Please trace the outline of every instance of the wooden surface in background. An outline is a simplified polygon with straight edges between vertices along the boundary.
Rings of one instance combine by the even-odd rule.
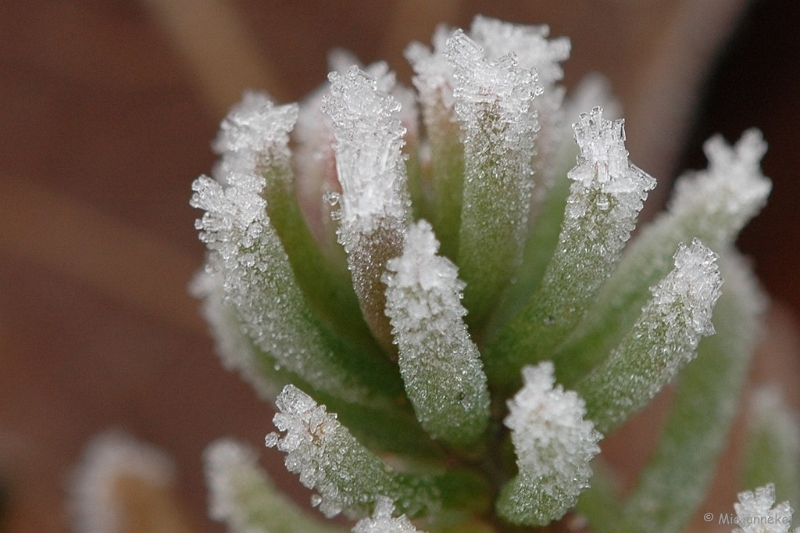
[[[219,112],[205,101],[197,80],[142,2],[115,0],[30,0],[0,2],[0,219],[0,471],[0,480],[11,492],[11,511],[1,529],[18,533],[68,531],[62,500],[71,470],[88,438],[107,427],[121,427],[176,456],[181,494],[193,518],[195,532],[224,530],[207,519],[200,457],[205,446],[218,436],[235,435],[258,446],[271,427],[271,411],[235,376],[222,370],[185,286],[204,255],[192,224],[198,214],[188,206],[191,180],[210,169],[214,160],[208,145],[216,134]],[[745,249],[753,253],[767,288],[796,309],[800,306],[798,222],[800,167],[796,138],[800,116],[800,30],[795,2],[763,2],[753,21],[757,49],[745,47],[731,69],[743,68],[723,91],[730,96],[721,112],[707,101],[708,128],[761,126],[772,147],[764,166],[776,184],[770,207],[746,234]],[[396,65],[402,53],[393,43],[405,36],[389,30],[397,2],[233,1],[252,31],[252,38],[280,75],[287,94],[299,99],[325,78],[325,52],[336,45],[351,49],[368,62],[386,56]],[[554,35],[570,35],[574,44],[573,59],[566,64],[568,85],[589,68],[609,73],[622,100],[634,98],[631,79],[642,67],[660,30],[658,11],[612,9],[613,2],[577,2],[573,13],[551,2],[463,2],[452,14],[451,24],[467,25],[475,12],[528,23],[551,22]],[[434,22],[422,20],[406,37],[427,40]],[[277,476],[282,470],[280,455],[264,452],[264,461]],[[730,117],[747,118],[747,124],[731,123]],[[293,479],[278,481],[297,490]]]

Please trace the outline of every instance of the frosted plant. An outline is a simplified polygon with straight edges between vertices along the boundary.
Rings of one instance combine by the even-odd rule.
[[[416,42],[408,47],[416,92],[399,84],[385,63],[364,66],[343,51],[332,54],[329,83],[302,104],[276,105],[265,95],[251,93],[226,118],[214,147],[221,157],[213,176],[196,180],[191,204],[205,212],[196,225],[209,250],[205,269],[194,283],[226,367],[238,370],[278,411],[265,443],[285,453],[286,468],[315,493],[311,503],[329,518],[341,513],[354,521],[354,532],[518,531],[545,527],[579,513],[596,532],[682,531],[702,501],[730,428],[755,342],[763,300],[747,266],[732,246],[737,233],[765,204],[771,186],[758,167],[766,146],[757,130],[747,131],[733,147],[715,136],[705,146],[710,168],[679,178],[669,209],[632,236],[641,207],[656,181],[629,160],[623,120],[609,119],[617,105],[595,77],[568,95],[560,83],[570,41],[551,37],[546,26],[518,26],[478,16],[468,32],[439,27],[432,49]],[[340,531],[302,516],[296,505],[280,496],[247,448],[227,441],[211,446],[206,459],[214,518],[227,522],[232,531]],[[597,444],[674,381],[674,404],[653,455],[627,498],[618,496]],[[756,424],[761,439],[785,439]],[[770,473],[770,458],[760,458],[761,471]]]

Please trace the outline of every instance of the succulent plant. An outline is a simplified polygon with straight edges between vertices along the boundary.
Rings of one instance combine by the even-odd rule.
[[[209,251],[204,271],[194,281],[225,367],[239,371],[278,410],[265,443],[285,453],[286,468],[316,493],[311,502],[325,515],[360,519],[352,531],[522,531],[581,514],[595,531],[681,531],[701,503],[729,431],[755,341],[763,299],[746,264],[732,247],[739,230],[763,207],[771,185],[758,168],[766,146],[757,130],[747,131],[733,147],[717,136],[705,144],[709,168],[680,177],[667,210],[631,237],[642,205],[656,181],[629,161],[623,120],[607,118],[617,106],[595,77],[568,96],[560,83],[570,41],[549,38],[547,26],[521,26],[477,16],[469,32],[439,28],[432,50],[416,42],[407,48],[416,92],[399,84],[383,62],[364,67],[342,52],[333,55],[329,83],[301,105],[277,105],[265,94],[249,93],[224,121],[214,147],[221,158],[212,176],[196,180],[191,205],[205,211],[196,226]],[[276,491],[247,446],[226,439],[212,445],[206,455],[213,516],[237,531],[340,531],[341,527],[316,521]],[[662,438],[630,496],[618,498],[607,470],[600,467],[599,443],[680,374]]]

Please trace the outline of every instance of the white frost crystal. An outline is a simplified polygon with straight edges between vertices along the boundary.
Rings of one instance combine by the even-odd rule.
[[[405,515],[395,518],[391,517],[394,511],[394,505],[390,499],[382,497],[377,500],[374,515],[370,518],[366,518],[359,521],[352,530],[353,533],[417,533],[419,532],[408,519]]]
[[[535,367],[529,366],[523,369],[524,387],[508,402],[509,414],[504,421],[510,432],[517,456],[518,476],[505,487],[498,503],[498,512],[511,522],[532,525],[543,525],[562,517],[570,507],[574,506],[581,491],[588,487],[591,474],[590,461],[600,451],[597,445],[602,436],[594,429],[592,422],[584,419],[585,409],[583,400],[573,391],[564,391],[560,384],[554,387],[553,366],[551,362],[544,362]]]
[[[775,486],[770,484],[752,491],[746,491],[738,494],[739,502],[733,505],[736,512],[736,523],[742,526],[735,529],[732,533],[789,533],[791,525],[793,510],[787,501],[773,506],[775,502]],[[795,528],[794,533],[800,532],[800,528]]]
[[[309,396],[292,385],[287,385],[275,401],[279,411],[273,420],[277,428],[286,434],[279,438],[275,432],[267,435],[265,443],[269,447],[275,446],[286,454],[285,463],[289,472],[298,473],[302,484],[317,491],[320,497],[314,500],[322,513],[329,517],[334,516],[343,511],[349,516],[365,516],[379,496],[391,497],[395,502],[401,502],[405,513],[414,514],[438,505],[438,495],[435,488],[424,480],[418,480],[416,486],[407,485],[381,460],[357,441],[344,426],[339,423],[335,414],[327,413],[325,405],[319,405]]]
[[[465,285],[457,277],[457,268],[451,261],[436,254],[439,245],[428,222],[422,221],[410,226],[406,233],[403,255],[388,262],[385,280],[387,287],[387,305],[386,314],[390,317],[395,341],[399,348],[399,365],[408,395],[423,426],[432,436],[454,444],[464,445],[474,443],[486,428],[489,418],[489,393],[477,346],[472,342],[463,319],[466,311],[461,304],[461,291]]]

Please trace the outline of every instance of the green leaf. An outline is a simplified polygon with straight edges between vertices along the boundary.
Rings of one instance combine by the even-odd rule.
[[[722,257],[720,265],[725,282],[721,296],[714,310],[713,319],[716,334],[702,339],[697,349],[697,357],[680,374],[667,423],[653,456],[646,466],[626,505],[619,532],[656,531],[666,533],[682,532],[699,505],[704,501],[719,459],[725,448],[747,374],[748,364],[755,349],[762,296],[745,262],[732,251]]]
[[[748,428],[748,438],[743,462],[742,487],[756,487],[770,483],[774,484],[777,501],[787,501],[795,508],[800,507],[800,424],[795,413],[786,405],[780,392],[774,388],[764,388],[758,389],[752,403],[751,418]]]
[[[675,269],[652,289],[652,298],[642,310],[639,318],[620,344],[605,361],[576,383],[574,388],[586,402],[587,414],[601,433],[606,434],[647,403],[665,385],[674,378],[679,370],[694,358],[698,341],[714,331],[711,323],[712,309],[720,293],[721,278],[715,261],[716,255],[696,240],[689,246],[681,245],[675,255]]]
[[[209,445],[204,454],[205,471],[209,493],[209,515],[215,520],[226,523],[229,533],[295,533],[301,531],[305,533],[344,533],[349,530],[330,524],[326,524],[314,519],[273,485],[267,473],[258,466],[256,453],[250,447],[230,439],[221,439]]]

